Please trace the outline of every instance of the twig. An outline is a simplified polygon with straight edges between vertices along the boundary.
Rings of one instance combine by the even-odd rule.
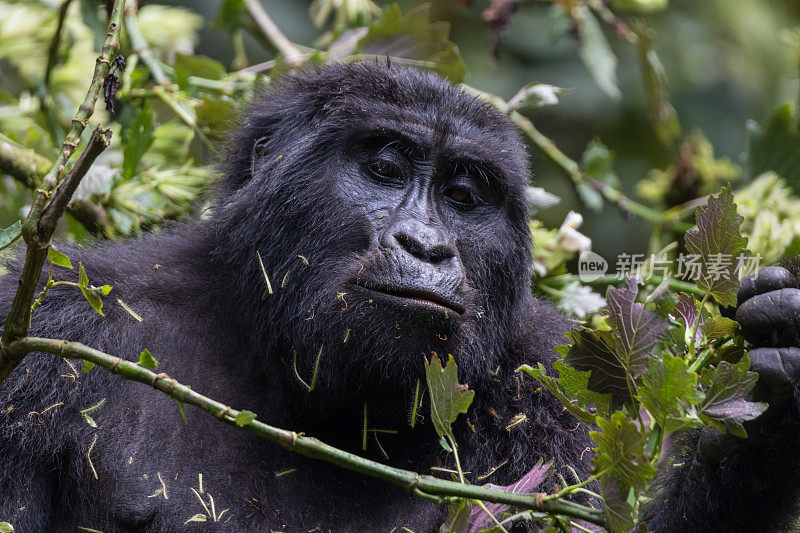
[[[103,81],[110,68],[112,55],[119,44],[121,18],[125,0],[115,0],[110,17],[109,29],[100,54],[97,59],[91,84],[84,99],[72,121],[70,130],[55,163],[35,191],[31,207],[22,227],[22,236],[27,246],[25,262],[19,282],[19,286],[8,315],[5,320],[3,332],[0,338],[0,384],[21,361],[22,356],[8,348],[12,342],[27,335],[30,329],[31,306],[33,302],[54,227],[40,227],[40,220],[55,188],[61,183],[66,164],[78,146],[81,135],[93,113],[95,104],[101,92]]]
[[[506,504],[514,507],[576,518],[603,526],[605,522],[603,512],[573,502],[560,500],[543,501],[541,494],[514,493],[498,489],[455,482],[378,463],[328,445],[316,439],[265,424],[256,419],[241,428],[282,447],[310,458],[317,459],[403,487],[412,492],[419,492],[427,496],[448,496]],[[19,358],[30,352],[45,352],[68,358],[87,360],[127,379],[148,385],[181,402],[196,406],[229,425],[237,429],[236,418],[239,412],[226,405],[207,397],[163,374],[157,374],[132,362],[99,351],[79,343],[61,340],[27,337],[16,341],[8,348]]]
[[[58,51],[65,19],[72,0],[64,0],[59,8],[57,25],[54,36],[51,42],[48,52],[48,60],[44,76],[44,86],[49,88],[52,71],[55,65],[58,55]]]
[[[166,76],[161,67],[159,62],[154,56],[146,41],[142,35],[138,25],[138,4],[137,0],[128,0],[128,4],[124,11],[123,20],[134,53],[138,55],[149,70],[156,84],[163,85],[170,83],[170,79]]]
[[[44,210],[39,222],[39,231],[48,234],[52,234],[69,201],[83,178],[97,157],[110,145],[111,137],[111,130],[104,130],[102,126],[98,125],[93,132],[88,144],[67,176],[55,192],[51,201]]]
[[[287,63],[291,66],[297,66],[302,63],[304,54],[287,38],[274,22],[258,0],[244,0],[244,3],[249,13],[266,37],[275,47],[278,51],[284,55]]]

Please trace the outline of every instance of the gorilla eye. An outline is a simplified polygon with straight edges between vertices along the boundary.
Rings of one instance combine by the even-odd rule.
[[[453,202],[462,206],[471,206],[477,203],[472,191],[468,188],[463,186],[455,186],[445,190],[445,196]]]
[[[386,159],[375,159],[368,164],[368,168],[371,174],[377,181],[384,182],[390,182],[395,183],[401,181],[401,176],[402,174],[400,166],[393,161]]]

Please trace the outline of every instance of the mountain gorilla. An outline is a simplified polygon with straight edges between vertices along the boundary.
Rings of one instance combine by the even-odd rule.
[[[95,313],[72,286],[54,287],[34,315],[32,334],[77,341],[131,359],[147,347],[160,362],[158,369],[218,401],[256,412],[261,421],[309,434],[342,448],[421,473],[452,463],[438,443],[424,405],[413,429],[408,415],[426,356],[454,354],[461,379],[477,392],[474,405],[455,427],[465,470],[472,481],[506,484],[522,477],[541,457],[553,461],[562,477],[573,482],[590,474],[592,444],[586,433],[553,397],[513,372],[521,363],[551,365],[570,321],[530,294],[531,258],[525,190],[530,180],[525,145],[505,115],[431,74],[373,64],[332,65],[272,83],[253,103],[233,132],[221,165],[224,175],[207,216],[134,241],[62,249],[85,266],[93,282],[113,284],[114,293],[144,318],[140,324],[119,306],[109,304],[105,318]],[[188,409],[185,424],[174,400],[97,368],[85,374],[49,354],[31,354],[0,389],[0,517],[22,531],[75,531],[77,527],[114,531],[226,530],[235,531],[436,531],[446,509],[382,482],[296,455]],[[796,280],[783,269],[772,269],[745,288],[738,318],[769,348],[750,352],[766,386],[758,393],[775,403],[747,441],[731,441],[712,433],[682,435],[660,493],[645,515],[656,531],[769,529],[785,526],[795,508],[800,444],[794,394],[798,363]],[[0,312],[5,317],[17,282],[10,274],[0,281]],[[57,279],[74,279],[75,273],[54,266]],[[185,523],[198,512],[209,518],[205,524]],[[521,423],[508,427],[517,414],[526,415]],[[260,260],[272,284],[267,291]]]

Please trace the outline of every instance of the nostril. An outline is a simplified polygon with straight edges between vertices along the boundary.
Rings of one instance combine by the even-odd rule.
[[[393,235],[395,239],[401,248],[405,249],[408,253],[417,258],[427,260],[426,253],[424,245],[414,238],[407,234],[398,232]]]
[[[404,232],[398,232],[392,235],[399,246],[415,258],[434,264],[439,264],[456,256],[452,247],[442,244],[427,245],[420,240]]]
[[[448,246],[440,245],[436,246],[429,251],[429,261],[434,264],[438,264],[455,257],[454,251]]]

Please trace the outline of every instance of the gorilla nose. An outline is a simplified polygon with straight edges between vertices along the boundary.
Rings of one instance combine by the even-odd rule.
[[[389,232],[393,244],[417,259],[435,265],[444,265],[456,256],[455,247],[443,230],[415,220],[407,219],[396,224]]]

